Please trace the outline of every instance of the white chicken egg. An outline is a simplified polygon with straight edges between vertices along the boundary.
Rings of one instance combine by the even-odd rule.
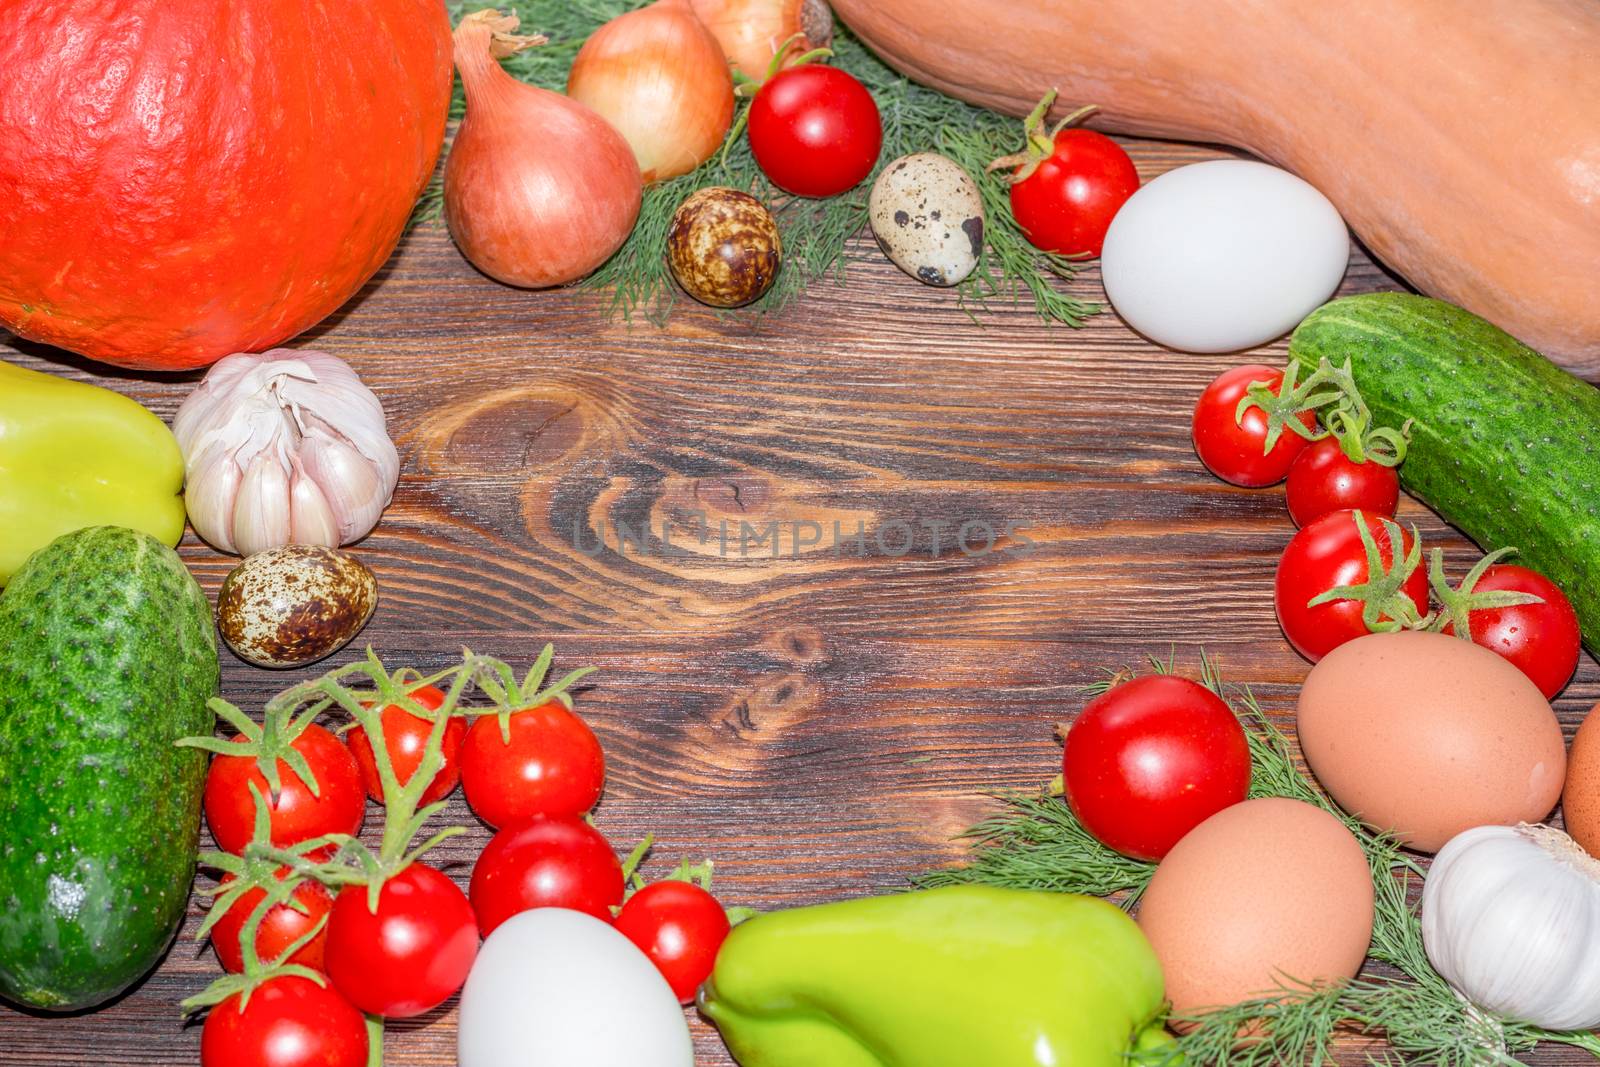
[[[497,927],[483,944],[461,994],[457,1067],[694,1067],[692,1042],[679,1001],[652,962],[614,927],[584,913],[561,908],[540,908],[518,914]]]
[[[1180,351],[1227,352],[1262,345],[1287,333],[1337,289],[1349,261],[1349,238],[1345,224],[1332,204],[1310,184],[1282,169],[1250,160],[1216,160],[1185,166],[1160,175],[1135,192],[1114,217],[1103,245],[1102,268],[1105,291],[1114,308],[1132,328],[1154,341]]]

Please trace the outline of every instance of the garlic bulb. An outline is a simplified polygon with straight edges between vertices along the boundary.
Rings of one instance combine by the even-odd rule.
[[[1600,864],[1558,829],[1524,824],[1516,827],[1484,826],[1457,834],[1437,853],[1424,885],[1421,915],[1422,935],[1429,960],[1450,985],[1474,1004],[1494,1014],[1556,1030],[1590,1029],[1600,1025],[1600,880]]]
[[[359,539],[371,531],[390,500],[398,478],[399,454],[386,433],[383,406],[342,359],[311,350],[274,349],[263,354],[236,354],[218,361],[179,409],[172,427],[186,461],[186,510],[198,535],[225,552],[248,555],[290,543],[336,547]]]

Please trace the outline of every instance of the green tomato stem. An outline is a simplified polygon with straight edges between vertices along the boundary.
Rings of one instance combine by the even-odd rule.
[[[387,865],[393,863],[403,866],[410,839],[409,829],[423,795],[443,766],[443,738],[455,709],[467,685],[476,673],[477,660],[469,655],[451,685],[441,706],[433,713],[433,723],[418,766],[404,787],[399,783],[383,740],[380,704],[374,708],[370,717],[376,729],[369,726],[367,731],[379,769],[385,804],[385,826],[379,857]],[[393,702],[424,719],[428,713],[408,693],[395,687]],[[392,686],[392,679],[383,680]]]
[[[1352,516],[1366,557],[1367,577],[1364,582],[1334,587],[1308,600],[1307,607],[1313,607],[1339,600],[1352,600],[1362,603],[1362,620],[1369,632],[1375,633],[1424,628],[1433,621],[1431,617],[1418,614],[1415,604],[1403,590],[1403,586],[1422,563],[1422,548],[1420,539],[1413,526],[1411,550],[1407,553],[1404,546],[1404,533],[1398,524],[1388,518],[1380,518],[1379,523],[1389,541],[1391,561],[1385,568],[1379,548],[1362,512],[1356,509]]]
[[[1491,566],[1517,551],[1514,547],[1503,547],[1483,556],[1455,589],[1450,586],[1444,572],[1443,551],[1437,548],[1432,550],[1429,575],[1431,588],[1441,607],[1428,628],[1438,633],[1449,625],[1454,635],[1464,640],[1472,641],[1471,615],[1473,611],[1543,603],[1543,599],[1535,594],[1511,590],[1496,590],[1476,591],[1476,585]]]
[[[368,1067],[382,1067],[383,1061],[383,1036],[384,1030],[382,1017],[369,1015],[365,1018],[368,1041]]]

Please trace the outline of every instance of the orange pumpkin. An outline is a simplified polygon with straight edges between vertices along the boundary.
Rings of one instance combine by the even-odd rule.
[[[348,300],[390,256],[434,167],[445,129],[452,77],[450,28],[441,0],[370,0],[336,5],[287,0],[103,0],[90,4],[10,0],[0,21],[0,270],[0,324],[20,335],[128,368],[169,370],[204,366],[231,352],[264,350],[309,328]]]

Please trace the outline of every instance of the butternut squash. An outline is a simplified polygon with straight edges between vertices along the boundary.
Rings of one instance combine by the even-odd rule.
[[[1090,0],[833,0],[836,13],[889,63],[919,81],[967,100],[1021,115],[1051,86],[1059,90],[1062,110],[1097,103],[1090,125],[1112,132],[1219,143],[1243,149],[1296,172],[1329,196],[1367,247],[1419,289],[1472,310],[1583,377],[1600,379],[1600,1],[1576,0],[1143,0],[1134,5]]]

